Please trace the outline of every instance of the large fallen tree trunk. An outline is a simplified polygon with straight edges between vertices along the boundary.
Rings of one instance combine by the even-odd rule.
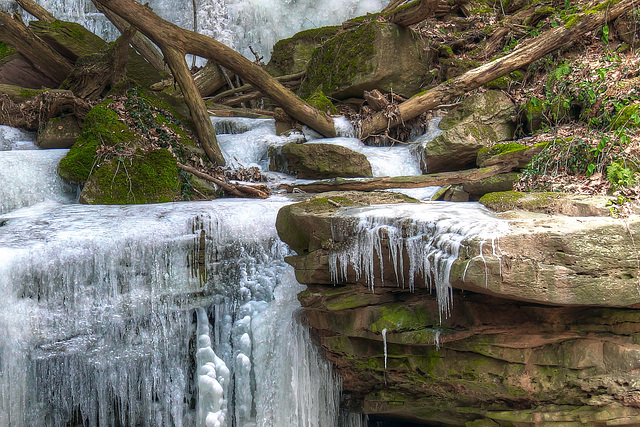
[[[132,0],[95,0],[100,4],[117,14],[147,36],[160,47],[166,58],[170,51],[173,58],[190,53],[214,61],[237,74],[263,92],[286,111],[291,116],[313,129],[326,136],[336,136],[333,120],[327,115],[309,105],[279,83],[259,66],[223,44],[206,36],[187,30],[182,29],[160,18],[147,8]],[[192,76],[181,73],[182,77],[175,76],[177,61],[173,61],[172,71],[184,94],[195,121],[200,122],[196,127],[200,138],[206,141],[213,132],[200,132],[209,125],[213,129],[207,117],[205,124],[201,113],[206,111],[204,102],[195,89],[195,85],[187,83],[185,79],[193,82]],[[196,92],[187,96],[192,91]]]
[[[549,30],[539,36],[528,41],[511,53],[482,66],[469,71],[426,92],[415,96],[399,105],[397,114],[390,117],[382,112],[376,114],[369,120],[362,124],[360,134],[361,140],[407,121],[442,104],[446,104],[469,91],[481,86],[533,62],[575,40],[582,35],[596,29],[634,7],[636,0],[607,0],[594,8],[570,18],[565,26],[557,27]]]
[[[501,173],[510,172],[517,164],[513,162],[508,164],[497,165],[488,167],[451,172],[446,172],[414,176],[387,177],[371,178],[347,178],[331,179],[302,184],[284,184],[279,187],[289,192],[299,191],[313,193],[332,191],[369,191],[400,188],[419,188],[435,186],[455,185],[491,177]]]
[[[17,3],[26,11],[37,18],[39,20],[47,22],[52,22],[56,20],[55,16],[48,11],[44,8],[36,3],[32,0],[16,0]]]
[[[384,15],[389,21],[402,26],[408,26],[416,24],[435,14],[435,13],[441,0],[415,0],[411,1],[398,1],[390,3],[383,11]]]
[[[13,17],[6,12],[0,10],[0,40],[12,46],[22,54],[27,60],[31,62],[43,73],[59,84],[65,79],[72,69],[72,64],[65,58],[52,48],[25,26],[19,16]]]

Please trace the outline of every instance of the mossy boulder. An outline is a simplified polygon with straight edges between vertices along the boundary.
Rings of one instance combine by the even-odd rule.
[[[274,45],[271,59],[264,69],[274,76],[280,76],[294,74],[305,71],[315,49],[334,36],[341,30],[341,26],[329,26],[315,29],[304,30],[287,39],[280,40]]]
[[[80,202],[88,204],[137,204],[171,202],[177,199],[180,193],[180,182],[178,176],[177,160],[167,149],[159,149],[144,153],[140,152],[129,158],[118,157],[110,159],[102,163],[89,178],[80,194]]]
[[[490,193],[480,198],[479,202],[488,208],[497,212],[503,212],[515,209],[519,209],[531,212],[539,212],[565,215],[578,217],[599,216],[610,216],[610,210],[607,205],[610,199],[605,196],[589,196],[550,192],[528,192],[505,191],[501,192]]]
[[[76,142],[69,152],[61,161],[58,168],[59,175],[68,182],[78,185],[84,185],[93,171],[99,164],[98,148],[102,145],[109,147],[124,146],[129,144],[136,139],[135,133],[125,124],[119,120],[117,113],[108,107],[110,101],[106,101],[91,109],[85,118],[82,130]]]
[[[421,90],[425,83],[424,78],[430,67],[431,57],[423,41],[410,29],[393,24],[375,21],[362,24],[352,29],[339,33],[314,51],[308,66],[306,79],[297,93],[305,99],[320,87],[330,98],[345,99],[351,97],[362,97],[365,90],[378,89],[383,92],[393,92],[408,98]]]
[[[78,122],[75,116],[71,115],[53,118],[46,123],[43,129],[39,131],[36,142],[37,145],[44,149],[61,149],[71,147],[77,139],[81,131],[81,127]]]
[[[191,141],[182,132],[180,127],[166,118],[159,110],[152,110],[147,98],[131,91],[128,101],[129,114],[137,113],[139,128],[134,130],[125,123],[114,109],[110,108],[112,101],[107,100],[93,108],[86,116],[82,130],[76,142],[58,166],[58,173],[65,180],[84,187],[81,194],[81,202],[93,204],[122,204],[167,202],[179,199],[182,185],[178,171],[175,155],[189,155],[188,145]],[[153,139],[149,139],[149,135],[145,133],[145,129],[151,129]],[[166,129],[172,130],[170,134],[166,134]],[[159,145],[168,147],[159,149]]]
[[[271,162],[270,170],[284,172],[305,179],[320,179],[342,177],[372,177],[371,166],[365,155],[338,145],[322,143],[310,143],[304,144],[290,143],[280,147],[273,147],[270,151]]]
[[[425,173],[432,173],[459,170],[475,166],[478,153],[482,148],[491,146],[498,142],[509,140],[513,138],[515,127],[513,120],[515,113],[515,106],[504,93],[497,91],[490,91],[469,97],[442,119],[439,126],[445,132],[428,142],[415,146],[413,150],[418,150],[422,161],[422,168]]]

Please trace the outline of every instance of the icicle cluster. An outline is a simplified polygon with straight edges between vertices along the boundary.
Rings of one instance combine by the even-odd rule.
[[[430,290],[435,290],[441,315],[448,316],[451,305],[452,289],[449,279],[452,264],[458,257],[460,248],[465,241],[474,239],[491,241],[496,255],[495,238],[506,231],[507,223],[492,216],[477,204],[458,204],[442,202],[433,202],[424,204],[378,205],[361,208],[341,208],[332,221],[334,241],[341,242],[330,254],[329,260],[332,279],[335,283],[346,280],[349,267],[355,271],[357,279],[363,277],[368,285],[374,290],[376,266],[381,269],[384,276],[384,269],[393,268],[398,285],[414,290],[416,277],[423,276]],[[383,244],[388,247],[389,259],[383,257]]]

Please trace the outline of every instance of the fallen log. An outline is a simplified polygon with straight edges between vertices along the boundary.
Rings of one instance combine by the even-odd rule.
[[[72,69],[72,64],[66,59],[26,27],[19,16],[13,17],[6,12],[0,10],[0,40],[12,46],[31,62],[43,73],[59,84],[65,79]]]
[[[224,98],[229,97],[238,93],[248,91],[256,91],[252,85],[243,85],[236,88],[233,88],[215,95],[215,96],[205,98],[209,101],[215,103]],[[286,83],[297,80],[301,80],[305,75],[307,71],[304,71],[299,73],[277,77],[275,79],[281,83]]]
[[[93,105],[85,99],[78,98],[69,90],[54,89],[43,91],[23,90],[23,92],[34,94],[27,99],[25,94],[13,95],[16,86],[0,85],[0,124],[30,130],[38,130],[44,126],[49,119],[65,114],[72,114],[82,121]]]
[[[44,8],[36,3],[32,0],[16,0],[16,1],[20,7],[35,17],[39,20],[47,22],[53,22],[56,20],[55,16],[48,11]]]
[[[284,189],[288,192],[298,191],[312,193],[317,193],[331,191],[369,191],[400,188],[420,188],[434,186],[441,186],[462,184],[468,182],[488,178],[502,173],[509,172],[515,167],[517,163],[512,163],[461,171],[437,173],[424,175],[392,177],[366,178],[339,178],[317,181],[306,184],[282,184],[278,189]]]
[[[169,71],[167,66],[162,56],[158,50],[149,39],[140,33],[136,32],[131,42],[132,47],[152,65],[157,70],[162,73],[168,73]],[[103,7],[96,1],[92,0],[92,2],[100,12],[104,14],[123,35],[126,32],[130,26],[117,15],[112,12],[108,9]],[[22,1],[32,1],[30,0],[19,0]]]
[[[383,10],[385,16],[389,21],[402,26],[408,26],[416,24],[434,15],[441,0],[415,0],[408,2],[391,2],[396,6],[387,10],[389,6]]]
[[[529,64],[573,41],[582,35],[597,28],[614,19],[623,13],[632,9],[636,4],[636,0],[624,0],[614,1],[608,0],[583,13],[577,14],[570,18],[564,26],[553,28],[526,42],[508,55],[494,60],[480,67],[471,70],[457,77],[421,94],[416,95],[398,106],[398,114],[390,118],[382,112],[374,115],[361,125],[360,138],[365,139],[370,136],[407,121],[442,104],[447,104],[456,98],[470,91]]]
[[[233,195],[239,197],[255,197],[263,199],[267,198],[270,195],[261,190],[251,186],[239,184],[233,184],[223,180],[214,177],[208,174],[202,172],[193,167],[182,164],[178,161],[177,166],[181,169],[198,177],[214,183],[224,190]]]
[[[290,115],[323,135],[333,137],[336,133],[333,121],[328,115],[312,107],[287,89],[260,67],[232,49],[213,39],[191,31],[182,29],[160,18],[147,8],[132,0],[95,0],[103,6],[111,10],[143,33],[159,46],[167,59],[168,52],[172,52],[173,60],[169,62],[175,77],[179,84],[195,121],[201,123],[195,127],[201,140],[206,141],[213,134],[213,128],[208,118],[201,117],[200,111],[206,111],[204,102],[197,92],[191,74],[180,73],[180,77],[176,76],[171,62],[176,65],[178,56],[188,53],[209,59],[232,71],[264,93],[285,110]],[[211,132],[201,132],[206,127],[211,127]],[[186,80],[191,81],[190,85]]]

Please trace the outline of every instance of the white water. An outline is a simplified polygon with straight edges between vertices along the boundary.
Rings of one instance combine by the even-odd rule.
[[[345,20],[371,12],[378,12],[390,1],[386,0],[250,0],[195,0],[197,15],[197,31],[214,38],[237,50],[250,59],[255,59],[249,47],[251,46],[264,57],[265,62],[269,60],[272,47],[278,40],[290,37],[301,30],[330,25],[339,25]],[[78,22],[108,41],[112,41],[119,35],[115,29],[93,6],[90,0],[39,0],[38,3],[52,13],[59,19]],[[181,27],[194,30],[193,1],[149,0],[149,5],[155,13]],[[3,10],[15,10],[15,4],[8,0],[1,0],[0,5]]]
[[[482,247],[484,241],[491,241],[493,247],[492,256],[496,256],[495,239],[506,232],[508,226],[506,222],[495,217],[488,211],[476,203],[429,202],[416,204],[380,205],[356,208],[340,208],[332,221],[332,232],[335,242],[346,242],[330,253],[329,260],[332,279],[336,284],[347,279],[348,268],[354,268],[357,278],[363,277],[373,291],[375,280],[374,268],[377,263],[383,269],[392,267],[399,284],[414,290],[416,277],[422,276],[430,289],[435,291],[440,311],[440,317],[449,315],[451,307],[452,288],[449,280],[451,266],[458,256],[460,248],[465,241],[477,239]],[[382,252],[383,239],[388,241],[390,259],[384,259]],[[403,275],[405,258],[408,263],[408,276]]]

